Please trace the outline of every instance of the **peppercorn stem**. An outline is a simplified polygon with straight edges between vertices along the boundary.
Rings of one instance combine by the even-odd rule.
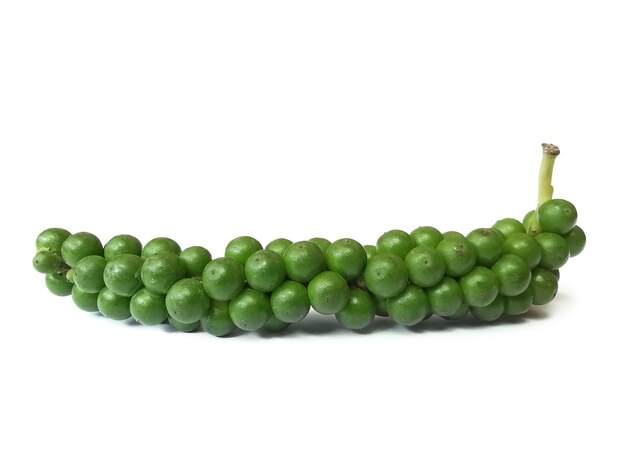
[[[528,228],[528,233],[535,235],[541,232],[537,217],[537,210],[542,204],[552,199],[553,195],[552,176],[555,161],[560,152],[559,148],[556,145],[543,143],[543,155],[539,173],[538,190],[538,203],[535,212],[531,218]]]

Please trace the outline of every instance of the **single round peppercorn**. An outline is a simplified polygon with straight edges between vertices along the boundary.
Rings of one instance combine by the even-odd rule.
[[[206,266],[212,259],[212,255],[206,248],[199,246],[191,246],[182,251],[179,257],[185,268],[188,277],[201,277]]]
[[[463,318],[469,313],[470,309],[469,305],[466,301],[462,301],[462,302],[458,309],[451,315],[441,317],[447,320],[459,320]]]
[[[511,296],[520,294],[527,289],[530,282],[531,272],[525,260],[519,256],[511,254],[504,254],[491,268],[498,280],[499,284],[499,292],[504,295]]]
[[[569,247],[570,257],[576,256],[582,252],[585,246],[586,242],[586,236],[584,231],[577,224],[568,232],[563,236],[567,242]]]
[[[106,264],[103,274],[103,279],[106,286],[117,295],[129,297],[133,295],[143,287],[141,276],[141,270],[144,260],[137,255],[129,254],[122,254],[117,256]]]
[[[308,240],[311,242],[317,245],[320,249],[323,254],[325,254],[327,249],[331,245],[330,241],[324,238],[320,237],[315,237]]]
[[[246,280],[249,286],[254,289],[263,292],[270,292],[280,286],[285,279],[286,273],[283,258],[275,252],[270,250],[259,250],[249,257],[245,264],[244,271]]]
[[[167,253],[171,253],[178,256],[181,252],[181,248],[179,244],[171,238],[165,237],[158,237],[149,241],[143,248],[141,256],[145,259],[149,258],[157,254],[165,252]]]
[[[532,307],[533,299],[532,291],[530,288],[517,295],[513,296],[504,296],[504,313],[508,315],[514,316],[523,314],[527,312]]]
[[[213,299],[224,301],[230,300],[237,296],[243,289],[245,285],[244,267],[239,261],[229,258],[217,258],[208,263],[203,272],[202,281],[205,290],[209,296]]]
[[[380,297],[387,298],[393,297],[402,292],[408,283],[408,270],[406,265],[400,257],[390,253],[380,253],[373,257],[366,266],[364,276],[367,289],[375,295]]]
[[[78,262],[74,268],[73,281],[76,286],[83,291],[89,293],[97,293],[106,286],[103,278],[104,272],[107,262],[102,256],[95,255],[91,255],[83,258]]]
[[[404,259],[410,250],[416,246],[416,242],[414,240],[407,232],[400,230],[390,230],[379,237],[377,244],[377,253],[390,253]]]
[[[481,266],[490,267],[500,258],[503,252],[503,244],[500,233],[493,229],[487,228],[480,228],[474,230],[467,235],[468,242],[472,245],[476,252],[476,264]]]
[[[440,231],[433,227],[429,226],[421,226],[412,231],[410,235],[413,239],[417,246],[426,245],[435,248],[443,238],[443,236]]]
[[[445,277],[437,284],[427,289],[426,290],[431,312],[442,317],[455,315],[463,305],[464,301],[463,292],[458,282],[454,279],[450,277]]]
[[[506,238],[503,245],[503,252],[507,254],[513,254],[519,256],[525,260],[529,268],[531,269],[537,266],[541,260],[542,253],[541,248],[533,236],[526,233],[513,233]]]
[[[511,218],[505,218],[497,221],[493,226],[493,228],[497,229],[506,237],[513,233],[525,233],[526,229],[522,223],[515,219]]]
[[[170,326],[176,330],[181,332],[190,333],[196,331],[200,325],[200,320],[189,323],[185,323],[181,322],[170,316],[167,320]]]
[[[208,311],[200,320],[201,326],[204,331],[214,336],[220,337],[228,335],[237,328],[230,318],[229,309],[229,302],[226,301],[212,300],[211,305]]]
[[[310,304],[306,287],[302,284],[291,280],[288,280],[271,293],[270,303],[273,314],[278,319],[288,323],[294,323],[302,320],[308,313],[310,309]]]
[[[45,278],[45,282],[46,286],[51,293],[58,296],[66,296],[70,295],[72,291],[73,285],[67,278],[63,273],[53,272],[46,274]]]
[[[562,235],[570,231],[576,225],[577,217],[577,211],[575,207],[571,202],[561,199],[553,199],[541,204],[537,211],[537,219],[540,226],[543,231]]]
[[[429,312],[428,298],[426,292],[422,289],[413,285],[409,284],[400,294],[392,298],[386,300],[386,309],[392,320],[401,325],[410,326],[414,325],[424,320]],[[416,247],[419,248],[429,247],[426,245]]]
[[[429,287],[434,285],[441,281],[445,273],[445,264],[443,258],[436,249],[428,245],[418,245],[407,254],[405,261],[408,271],[409,280],[418,287]]]
[[[98,293],[91,293],[85,292],[80,289],[75,285],[73,285],[71,293],[72,299],[77,307],[84,311],[91,312],[97,312],[98,308],[97,301]]]
[[[229,312],[232,322],[239,328],[245,331],[256,331],[265,325],[272,314],[269,298],[266,294],[249,288],[246,288],[229,303]]]
[[[52,251],[60,254],[62,245],[67,238],[72,234],[68,231],[61,228],[48,228],[39,234],[36,239],[36,251]]]
[[[178,281],[184,278],[186,274],[184,266],[178,256],[170,252],[160,252],[146,259],[141,268],[141,279],[145,287],[152,292],[165,295],[172,286]]]
[[[459,277],[470,271],[475,265],[477,255],[475,249],[463,235],[459,234],[449,234],[443,238],[441,242],[437,245],[436,249],[442,257],[444,261],[446,269],[446,276]]]
[[[108,262],[121,254],[131,254],[141,256],[142,252],[142,244],[137,238],[131,235],[123,234],[112,237],[104,246],[104,257]]]
[[[256,252],[263,249],[263,248],[260,242],[254,238],[249,236],[240,236],[230,241],[226,247],[224,257],[239,261],[244,266],[249,257]]]
[[[143,288],[132,296],[130,303],[130,309],[132,317],[138,322],[144,325],[157,325],[162,323],[167,320],[168,314],[164,295],[152,292],[146,288]]]
[[[298,282],[307,283],[324,270],[325,266],[325,260],[324,255],[320,248],[315,243],[308,241],[301,241],[290,245],[285,251],[283,257],[287,276],[291,279]]]
[[[196,322],[209,311],[210,303],[210,298],[206,293],[200,280],[192,278],[188,278],[180,280],[171,286],[166,295],[166,307],[170,316],[179,322],[188,324]]]
[[[532,296],[532,301],[534,305],[543,305],[552,301],[555,297],[558,291],[558,281],[555,275],[551,271],[537,266],[532,272],[532,277],[530,283],[530,289]]]
[[[344,238],[334,242],[326,249],[325,254],[326,264],[329,269],[341,275],[348,281],[358,278],[363,273],[367,260],[367,253],[361,244],[352,239]]]
[[[130,309],[130,297],[126,297],[118,295],[105,286],[97,295],[97,306],[102,315],[110,319],[117,320],[124,320],[130,318],[131,314]]]
[[[68,237],[63,243],[61,247],[61,254],[64,261],[71,267],[75,267],[80,260],[85,257],[91,255],[103,256],[103,248],[99,239],[93,234],[86,232],[79,232]]]
[[[289,245],[290,246],[293,242],[287,239],[283,238],[278,238],[268,243],[265,248],[266,250],[270,250],[275,252],[282,256]]]
[[[499,283],[496,274],[488,268],[481,266],[477,266],[462,277],[459,282],[463,291],[464,298],[470,307],[483,307],[488,305],[498,296]]]
[[[561,236],[555,233],[544,232],[536,235],[535,239],[541,250],[541,259],[539,266],[549,270],[557,269],[563,266],[568,261],[570,254],[570,248],[568,242]]]
[[[324,314],[335,314],[341,310],[347,304],[349,297],[349,287],[347,281],[340,275],[332,271],[326,271],[319,274],[312,279],[307,288],[308,295],[311,306],[318,312]]]
[[[349,297],[345,306],[336,313],[336,318],[340,325],[346,328],[354,330],[360,330],[370,325],[375,317],[376,308],[371,295],[362,289],[354,288],[349,291]]]
[[[58,272],[64,264],[63,260],[58,253],[53,251],[44,250],[37,253],[33,259],[32,263],[34,268],[39,272],[45,274],[56,272]]]
[[[475,306],[470,308],[470,311],[478,320],[490,322],[490,321],[494,321],[501,317],[504,312],[505,301],[505,297],[499,294],[491,303],[485,306],[479,307]]]

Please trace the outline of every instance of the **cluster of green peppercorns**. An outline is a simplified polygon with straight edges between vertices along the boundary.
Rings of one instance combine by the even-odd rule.
[[[335,316],[343,327],[358,330],[367,327],[377,315],[385,316],[402,325],[415,325],[435,314],[447,319],[460,319],[470,312],[481,321],[493,321],[504,315],[521,315],[535,305],[546,304],[554,298],[558,290],[559,268],[585,248],[585,233],[576,225],[577,211],[569,201],[553,198],[525,216],[524,223],[509,218],[500,220],[490,228],[476,229],[465,236],[457,232],[441,233],[433,227],[422,226],[410,233],[393,229],[380,237],[375,245],[363,245],[347,237],[333,242],[319,238],[294,243],[283,238],[272,241],[265,248],[254,238],[245,236],[234,239],[226,247],[224,257],[214,259],[206,248],[195,246],[183,250],[174,240],[162,237],[153,239],[144,246],[132,235],[117,235],[103,246],[95,235],[85,232],[71,234],[66,230],[57,228],[45,229],[37,238],[34,268],[45,274],[46,285],[51,292],[59,296],[71,295],[77,307],[117,320],[133,319],[145,325],[156,325],[167,321],[178,330],[188,332],[202,328],[213,335],[225,336],[237,329],[279,331],[303,319],[312,308],[320,313]],[[530,230],[534,220],[539,226]]]

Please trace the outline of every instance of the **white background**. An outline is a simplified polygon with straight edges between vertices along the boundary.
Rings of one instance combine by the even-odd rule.
[[[475,2],[319,1],[125,2],[5,1],[0,5],[0,132],[3,268],[0,337],[0,467],[5,469],[46,468],[429,468],[624,468],[625,386],[624,227],[624,130],[626,126],[625,17],[618,2]],[[185,245],[203,244],[217,257],[231,238],[248,233],[265,243],[274,238],[351,237],[372,244],[385,230],[429,225],[466,232],[507,216],[522,217],[534,204],[542,141],[562,147],[555,169],[555,196],[573,200],[588,236],[588,249],[564,268],[557,300],[522,319],[489,325],[432,320],[413,330],[395,326],[380,318],[363,334],[337,329],[334,318],[314,314],[280,336],[244,334],[224,339],[115,322],[78,310],[68,298],[52,297],[31,265],[36,234],[50,225],[94,232],[104,240],[118,233],[132,233],[144,241],[163,234]]]

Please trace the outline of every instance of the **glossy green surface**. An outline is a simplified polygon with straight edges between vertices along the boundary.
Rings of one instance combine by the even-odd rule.
[[[166,298],[166,306],[169,316],[179,322],[188,324],[199,321],[202,316],[206,315],[209,309],[211,302],[209,297],[206,293],[200,280],[193,278],[186,278],[178,281],[167,291]]]
[[[166,237],[158,237],[149,241],[143,248],[141,256],[146,259],[160,253],[166,252],[167,253],[171,253],[175,255],[180,255],[181,251],[181,247],[177,242],[170,238]]]
[[[354,330],[360,330],[370,325],[375,317],[376,308],[371,295],[362,289],[355,288],[350,290],[348,301],[342,309],[336,313],[336,318],[340,325],[346,328]]]
[[[115,293],[122,296],[131,296],[144,286],[141,279],[141,270],[144,260],[137,255],[129,254],[122,254],[117,256],[106,264],[103,274],[104,284]]]
[[[162,323],[167,320],[168,314],[165,299],[165,295],[155,293],[145,288],[143,288],[132,296],[130,303],[130,309],[132,317],[138,322],[144,325],[157,325]]]
[[[503,244],[500,233],[493,229],[487,228],[480,228],[474,230],[467,235],[467,239],[474,249],[476,253],[476,264],[481,266],[490,267],[499,259],[503,252]]]
[[[499,290],[501,294],[509,296],[518,295],[527,289],[530,282],[531,272],[525,260],[519,256],[511,254],[504,254],[491,268],[497,277],[499,284]]]
[[[404,259],[409,252],[416,246],[416,243],[412,237],[405,231],[395,229],[397,230],[391,230],[381,235],[377,241],[377,253],[390,253]]]
[[[72,299],[77,307],[82,310],[90,312],[97,312],[98,308],[97,301],[98,293],[91,293],[85,292],[81,290],[75,285],[73,285],[71,293]]]
[[[506,218],[498,220],[498,221],[491,227],[497,229],[506,237],[513,233],[525,233],[526,229],[523,224],[519,221],[515,219],[511,218]]]
[[[503,245],[503,252],[506,254],[513,254],[519,256],[525,260],[529,268],[531,269],[537,266],[541,260],[542,253],[541,248],[533,236],[526,233],[513,233],[506,238]]]
[[[243,289],[245,285],[244,267],[239,261],[229,258],[217,258],[208,263],[203,272],[202,279],[203,286],[208,295],[213,299],[224,301],[230,300],[237,296]]]
[[[561,199],[553,199],[544,203],[538,208],[537,215],[537,219],[541,229],[545,232],[550,232],[560,234],[564,234],[570,231],[576,224],[578,215],[575,207],[571,202]]]
[[[179,257],[185,268],[188,277],[201,277],[206,266],[212,259],[211,253],[205,248],[201,246],[191,246],[182,251]]]
[[[570,258],[576,256],[582,252],[586,244],[586,235],[584,231],[577,225],[564,235],[564,237],[568,244],[570,254]]]
[[[504,313],[512,316],[521,315],[529,311],[533,303],[533,296],[532,291],[530,288],[517,295],[513,296],[504,296]]]
[[[331,244],[332,243],[328,240],[324,238],[320,237],[315,237],[308,240],[311,242],[317,245],[320,249],[324,255],[326,251]]]
[[[451,316],[457,313],[462,306],[464,302],[463,292],[458,282],[454,279],[450,277],[444,277],[438,284],[426,290],[431,312],[443,317]]]
[[[189,323],[185,323],[181,322],[170,316],[167,320],[170,326],[171,326],[178,331],[188,333],[196,331],[200,326],[200,320]]]
[[[36,238],[36,251],[38,252],[43,250],[48,251],[52,251],[60,253],[63,242],[72,234],[68,231],[61,228],[49,228],[42,231]]]
[[[477,266],[468,273],[463,276],[459,281],[461,287],[463,292],[464,298],[470,307],[483,307],[488,305],[494,301],[498,294],[499,284],[498,278],[494,272],[483,266]]]
[[[437,246],[436,249],[443,259],[446,269],[446,276],[457,277],[462,276],[471,270],[475,266],[477,255],[476,251],[467,238],[459,234],[447,234]]]
[[[539,265],[541,267],[550,270],[561,268],[568,261],[570,254],[570,247],[567,241],[561,236],[554,233],[544,232],[536,235],[535,239],[541,250],[541,259]]]
[[[422,289],[410,283],[400,294],[392,298],[386,300],[386,310],[393,321],[401,325],[410,326],[414,325],[424,320],[429,312],[428,298],[426,292]],[[426,247],[427,245],[421,246]]]
[[[494,321],[501,317],[504,312],[504,308],[505,304],[504,296],[498,295],[490,304],[482,307],[470,307],[471,313],[478,319],[482,321],[488,321],[486,322]]]
[[[97,299],[97,306],[99,311],[107,318],[115,320],[124,320],[130,318],[131,314],[130,309],[130,297],[126,297],[116,294],[105,286],[98,294]]]
[[[151,256],[145,260],[141,268],[141,279],[145,287],[152,292],[165,295],[172,286],[178,281],[184,278],[186,275],[185,267],[178,256],[170,252],[160,252]]]
[[[38,252],[34,257],[32,263],[35,270],[41,273],[46,274],[56,272],[58,272],[63,265],[64,265],[64,261],[58,253],[53,251],[44,250]]]
[[[363,273],[367,260],[367,253],[361,244],[354,240],[349,238],[344,238],[334,242],[326,249],[325,254],[326,264],[329,270],[336,272],[343,276],[348,281],[353,280]]]
[[[78,262],[83,258],[90,255],[103,255],[103,248],[99,239],[93,234],[86,232],[79,232],[68,237],[63,243],[61,247],[61,254],[64,261],[71,267],[75,267]]]
[[[418,287],[429,287],[434,285],[441,281],[445,273],[445,264],[443,258],[436,249],[428,245],[418,245],[409,252],[405,258],[405,262],[408,272],[409,280]]]
[[[83,291],[89,293],[97,293],[106,286],[103,278],[104,272],[107,262],[104,257],[96,255],[91,255],[85,257],[79,261],[73,269],[73,281],[76,286]]]
[[[251,236],[240,236],[230,241],[226,247],[224,257],[239,261],[244,266],[249,257],[256,252],[263,249],[263,248],[260,242]]]
[[[368,290],[376,296],[386,298],[394,297],[403,291],[408,283],[408,270],[406,265],[400,257],[390,253],[381,253],[373,257],[367,264],[364,275],[366,285]]]
[[[532,302],[536,305],[543,305],[552,301],[558,292],[558,281],[554,273],[541,267],[537,267],[532,272],[532,276],[530,284],[530,290],[533,298]]]
[[[308,313],[310,309],[310,304],[307,289],[304,285],[295,281],[287,280],[283,284],[273,291],[270,297],[270,303],[272,311],[276,318],[288,323],[294,323],[302,320]]]
[[[211,305],[207,313],[200,320],[201,326],[204,331],[214,336],[220,337],[228,335],[237,328],[230,318],[229,309],[229,302],[225,301],[212,300]]]
[[[265,249],[273,251],[277,253],[282,256],[289,245],[290,246],[293,242],[285,238],[279,238],[274,240],[273,240],[266,245]]]
[[[53,294],[59,296],[66,296],[71,295],[73,284],[68,280],[66,276],[61,273],[53,272],[45,275],[45,283],[48,290]]]
[[[108,262],[121,254],[133,254],[139,256],[142,254],[142,244],[137,238],[131,235],[122,234],[112,237],[104,246],[104,257]]]
[[[315,243],[308,241],[300,241],[289,246],[285,251],[283,258],[287,275],[291,279],[303,283],[307,283],[320,273],[325,269],[325,260],[324,255],[320,248]]]
[[[237,327],[246,331],[255,331],[263,327],[269,319],[272,314],[268,295],[249,288],[246,288],[229,303],[229,310],[230,318]]]
[[[332,271],[326,271],[317,275],[308,285],[307,289],[310,305],[318,312],[324,314],[335,314],[345,307],[349,298],[349,287],[347,281],[339,274]]]
[[[271,250],[260,250],[251,255],[245,263],[244,272],[246,280],[249,286],[254,289],[263,292],[271,292],[284,282],[286,275],[286,271],[283,259],[279,254]]]
[[[421,226],[412,231],[410,234],[417,246],[426,245],[435,248],[443,238],[443,236],[439,230],[433,227],[429,226]]]

